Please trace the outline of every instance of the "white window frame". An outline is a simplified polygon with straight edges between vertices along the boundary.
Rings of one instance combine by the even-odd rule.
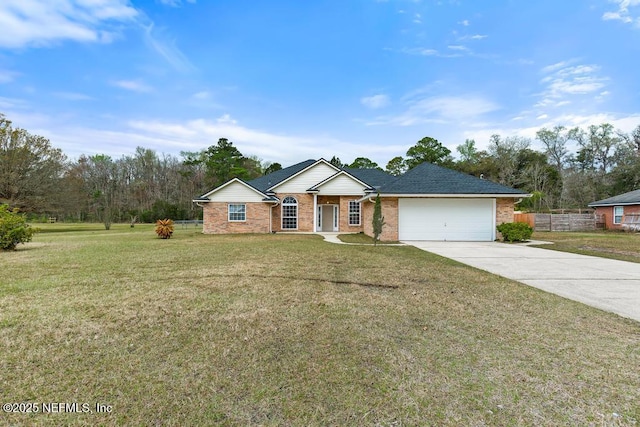
[[[281,206],[281,230],[298,230],[298,202],[296,198],[292,196],[288,196],[283,199]],[[289,223],[285,225],[285,220],[289,221],[294,220],[295,222],[295,227],[291,227]],[[295,209],[295,216],[292,216],[290,213],[291,209]],[[289,211],[287,215],[285,217],[285,211]]]
[[[624,206],[614,206],[613,209],[613,224],[621,224],[623,219],[624,213]],[[620,210],[620,214],[616,214],[616,211]],[[616,219],[619,218],[617,222]]]
[[[246,204],[238,203],[234,203],[232,204],[228,204],[228,222],[246,222]],[[239,216],[232,220],[232,215]],[[240,214],[242,219],[238,219]]]
[[[348,220],[349,226],[361,226],[362,207],[360,202],[354,200],[350,200],[348,207]],[[357,223],[351,220],[355,219],[355,215],[357,215]],[[353,208],[357,208],[357,211]]]

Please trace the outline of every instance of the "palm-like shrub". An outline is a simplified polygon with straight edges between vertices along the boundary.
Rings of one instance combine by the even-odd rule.
[[[158,236],[163,239],[169,239],[172,235],[174,231],[174,222],[170,219],[165,219],[163,220],[157,220],[156,223],[155,231]]]

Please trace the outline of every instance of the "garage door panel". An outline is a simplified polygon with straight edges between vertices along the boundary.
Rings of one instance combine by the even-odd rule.
[[[469,241],[489,241],[493,239],[494,208],[493,199],[401,199],[399,201],[399,213],[398,218],[399,236],[401,240]]]

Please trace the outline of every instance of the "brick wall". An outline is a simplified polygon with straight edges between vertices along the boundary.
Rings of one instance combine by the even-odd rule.
[[[349,201],[358,200],[363,196],[341,196],[339,199],[339,213],[340,217],[339,224],[339,231],[342,233],[358,233],[364,231],[364,227],[363,206],[367,201],[361,203],[361,212],[360,225],[353,226],[349,224]]]
[[[496,198],[496,225],[499,225],[503,223],[514,222],[514,198]]]
[[[623,230],[621,224],[614,224],[614,206],[608,206],[604,207],[596,207],[596,215],[600,215],[604,214],[605,222],[605,229],[614,230]],[[640,205],[628,205],[623,207],[624,213],[626,215],[634,213],[636,214],[640,214]]]
[[[298,203],[298,226],[297,230],[289,229],[282,230],[281,212],[282,214],[282,206],[278,205],[272,209],[273,217],[273,221],[272,226],[274,231],[286,231],[312,232],[313,230],[314,206],[313,195],[304,193],[297,193],[293,194],[285,193],[278,193],[277,196],[281,201],[290,196],[295,198]]]
[[[252,233],[269,233],[269,226],[270,204],[264,203],[245,203],[246,207],[246,221],[240,222],[232,222],[228,221],[228,203],[224,202],[210,202],[203,205],[203,233],[208,234]]]
[[[398,241],[398,198],[382,198],[381,201],[382,214],[384,218],[385,223],[379,240],[386,241]],[[373,227],[372,222],[375,203],[364,201],[362,205],[363,215],[363,229],[364,233],[370,236],[373,236]]]

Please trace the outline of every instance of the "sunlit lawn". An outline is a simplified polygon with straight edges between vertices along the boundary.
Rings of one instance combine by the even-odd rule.
[[[177,229],[172,240],[156,239],[152,226],[115,225],[111,231],[77,225],[63,232],[51,232],[69,226],[53,224],[16,252],[1,253],[0,318],[0,402],[70,402],[111,404],[112,413],[0,414],[1,424],[18,425],[371,425],[392,426],[409,425],[637,425],[640,421],[640,324],[408,247],[334,245],[308,235],[204,236],[199,229]]]

